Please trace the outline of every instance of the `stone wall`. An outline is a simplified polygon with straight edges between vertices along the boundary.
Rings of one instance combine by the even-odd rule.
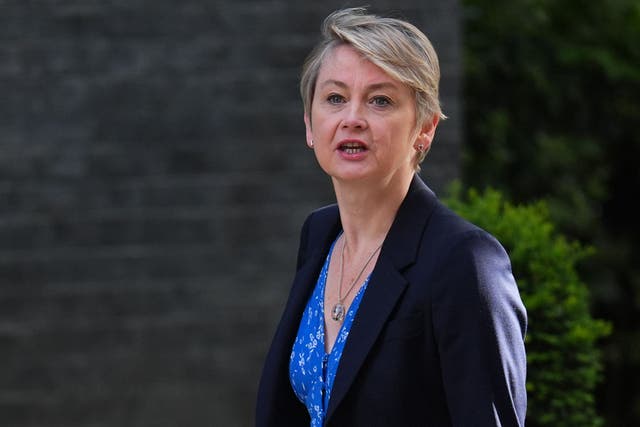
[[[6,426],[248,426],[253,424],[254,395],[261,365],[291,281],[300,225],[309,210],[332,201],[332,190],[306,146],[297,83],[300,64],[316,38],[322,18],[345,1],[243,0],[232,1],[99,0],[0,0],[0,421]],[[459,6],[457,0],[434,1],[369,1],[375,11],[394,11],[420,26],[431,38],[441,57],[443,106],[450,119],[443,123],[423,171],[436,190],[458,175],[460,132],[460,55]]]

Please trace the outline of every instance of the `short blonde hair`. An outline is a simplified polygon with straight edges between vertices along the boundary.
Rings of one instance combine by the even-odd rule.
[[[301,73],[300,90],[305,112],[310,115],[317,80],[321,66],[328,53],[338,46],[348,44],[393,78],[410,87],[415,94],[416,112],[416,127],[420,126],[430,117],[437,116],[441,119],[446,118],[441,109],[439,98],[439,89],[440,71],[438,57],[429,39],[414,25],[399,19],[368,14],[366,8],[350,8],[332,12],[324,21],[322,28],[322,38],[305,60]],[[416,170],[426,155],[426,151],[417,153],[415,166]]]

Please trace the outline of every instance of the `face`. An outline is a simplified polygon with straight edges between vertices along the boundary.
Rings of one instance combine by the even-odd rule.
[[[310,114],[305,115],[307,143],[312,144],[318,161],[323,170],[335,180],[388,180],[398,177],[412,176],[414,172],[413,159],[419,144],[427,149],[432,140],[437,122],[437,117],[421,126],[416,126],[415,100],[412,89],[392,78],[381,69],[366,59],[349,45],[342,45],[330,52],[324,60],[319,72]]]

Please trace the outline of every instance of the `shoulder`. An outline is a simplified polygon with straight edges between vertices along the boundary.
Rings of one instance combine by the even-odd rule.
[[[421,238],[416,267],[432,279],[432,289],[436,295],[439,290],[443,292],[451,292],[455,290],[466,292],[473,288],[480,293],[494,289],[497,276],[506,279],[500,281],[511,288],[513,280],[510,260],[507,252],[498,239],[489,232],[463,218],[446,206],[440,200],[436,200]]]
[[[421,252],[421,262],[432,265],[429,290],[437,313],[435,320],[450,319],[448,312],[469,314],[468,319],[470,325],[495,317],[505,320],[510,318],[519,331],[524,331],[526,323],[526,314],[512,270],[511,262],[507,251],[495,236],[461,217],[441,204],[433,213],[429,226],[426,231]],[[476,312],[477,318],[470,314]]]
[[[436,301],[450,300],[452,306],[470,304],[476,307],[484,307],[491,312],[502,306],[498,311],[503,311],[505,301],[519,301],[518,287],[513,276],[509,255],[498,239],[487,231],[462,218],[447,208],[443,206],[434,212],[428,233],[429,237],[423,243],[429,248],[422,253],[433,253],[437,259],[434,264],[432,288],[432,295]]]
[[[448,243],[453,238],[457,238],[469,233],[483,234],[488,233],[460,216],[445,205],[438,197],[424,182],[420,177],[416,176],[412,182],[406,197],[398,212],[398,222],[404,227],[411,227],[415,230],[424,227],[424,236],[433,239],[443,235]]]
[[[314,223],[318,224],[334,222],[339,219],[339,210],[337,204],[333,204],[324,206],[314,210],[307,217],[305,222],[313,221]]]
[[[338,209],[337,205],[333,204],[315,210],[309,214],[304,222],[300,235],[300,241],[297,262],[297,267],[300,268],[316,251],[321,250],[335,238],[341,228]]]
[[[468,221],[438,201],[425,232],[425,237],[427,241],[432,240],[439,245],[443,254],[462,253],[472,253],[492,248],[501,254],[506,256],[506,252],[497,238],[488,231]]]
[[[307,234],[309,240],[313,241],[324,237],[337,227],[339,227],[340,221],[338,206],[335,204],[322,207],[315,210],[308,215],[303,225],[303,233]]]

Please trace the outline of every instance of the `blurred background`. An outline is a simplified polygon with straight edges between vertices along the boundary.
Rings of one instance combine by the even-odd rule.
[[[333,201],[332,188],[306,144],[297,84],[301,64],[318,37],[322,19],[345,1],[302,2],[290,0],[192,0],[46,1],[0,0],[0,426],[252,426],[258,376],[293,278],[300,226],[309,211]],[[443,104],[451,118],[442,127],[426,173],[438,188],[459,174],[461,122],[460,101],[460,15],[458,2],[393,1],[370,2],[374,8],[406,17],[428,31],[443,60]]]
[[[10,426],[251,426],[258,376],[293,275],[299,228],[309,211],[333,201],[331,186],[306,147],[297,82],[302,61],[318,37],[321,20],[334,9],[361,4],[341,1],[297,2],[290,0],[182,1],[0,0],[0,424]],[[449,119],[442,123],[422,175],[440,195],[454,179],[468,186],[498,188],[517,204],[545,199],[560,232],[596,249],[580,269],[589,287],[594,316],[611,322],[613,332],[599,343],[603,368],[594,400],[606,426],[640,426],[640,332],[640,269],[637,215],[640,100],[640,6],[636,0],[585,3],[574,0],[502,0],[380,1],[367,1],[373,11],[404,17],[425,31],[439,53],[442,71],[441,100]]]

